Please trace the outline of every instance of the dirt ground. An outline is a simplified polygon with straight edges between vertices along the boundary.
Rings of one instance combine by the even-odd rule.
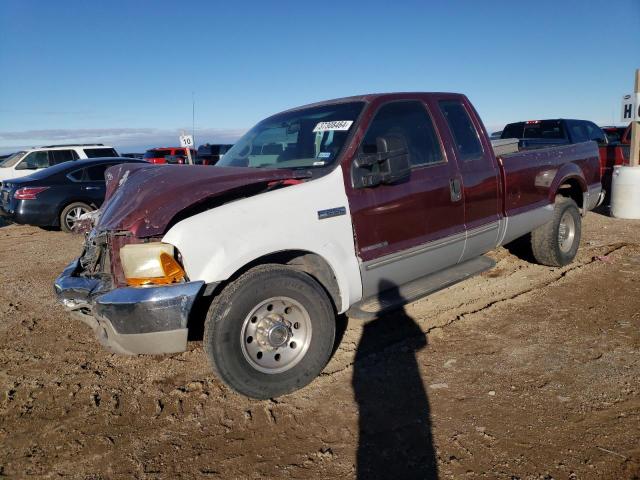
[[[166,356],[115,356],[103,350],[85,325],[70,318],[54,300],[51,281],[80,250],[81,237],[24,226],[0,227],[0,477],[94,479],[261,478],[394,478],[623,479],[640,477],[640,221],[622,221],[591,213],[585,219],[582,247],[574,264],[560,269],[534,265],[502,248],[493,253],[497,268],[415,303],[394,314],[367,324],[339,319],[344,331],[341,343],[323,374],[300,392],[268,401],[253,401],[235,394],[212,376],[200,342],[191,342],[189,352]]]

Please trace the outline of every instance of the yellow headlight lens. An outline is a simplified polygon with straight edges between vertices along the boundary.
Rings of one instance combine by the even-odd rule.
[[[125,278],[128,284],[134,286],[170,284],[181,281],[185,278],[185,272],[174,257],[174,248],[172,245],[160,242],[153,242],[142,244],[131,244],[123,246],[120,250],[120,257],[122,264]]]

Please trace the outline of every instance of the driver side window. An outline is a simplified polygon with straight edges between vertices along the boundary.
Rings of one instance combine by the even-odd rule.
[[[437,135],[430,117],[422,103],[415,101],[402,101],[386,104],[380,108],[368,129],[361,146],[362,153],[369,154],[378,153],[383,144],[389,150],[407,148],[409,155],[410,166],[423,166],[443,162],[444,158]]]
[[[48,151],[37,151],[31,153],[20,162],[16,167],[17,170],[34,170],[49,167]]]

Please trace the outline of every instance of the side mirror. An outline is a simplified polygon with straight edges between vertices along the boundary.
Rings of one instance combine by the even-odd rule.
[[[404,135],[388,135],[376,138],[376,145],[364,145],[360,154],[354,159],[352,171],[352,179],[355,188],[363,188],[372,187],[382,184],[393,184],[407,179],[410,175],[410,164],[409,153]]]

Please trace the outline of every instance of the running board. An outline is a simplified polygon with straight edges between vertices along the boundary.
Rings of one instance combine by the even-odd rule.
[[[376,295],[362,300],[351,307],[346,313],[348,317],[357,320],[368,321],[377,318],[386,313],[399,308],[415,301],[494,267],[495,263],[491,258],[481,256],[457,265],[420,278],[399,287],[386,290]]]

